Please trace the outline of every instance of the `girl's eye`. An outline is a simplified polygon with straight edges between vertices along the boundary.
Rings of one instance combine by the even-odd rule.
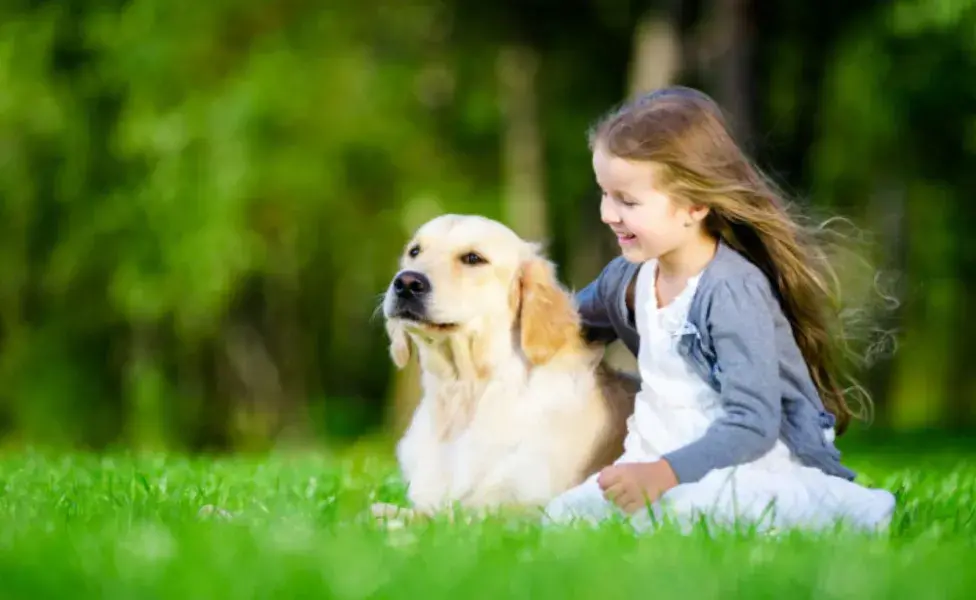
[[[470,252],[460,256],[460,261],[465,264],[471,266],[488,263],[483,257],[478,254],[474,252]]]
[[[637,203],[626,198],[618,194],[609,194],[603,191],[602,198],[609,198],[614,202],[621,205],[628,207],[632,207],[637,205]]]

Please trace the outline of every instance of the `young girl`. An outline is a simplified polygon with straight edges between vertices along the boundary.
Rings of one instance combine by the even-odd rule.
[[[687,527],[702,518],[723,524],[744,523],[764,529],[831,526],[841,521],[871,530],[888,526],[895,500],[889,492],[854,484],[854,473],[842,466],[833,443],[834,427],[842,434],[852,415],[837,381],[826,315],[830,300],[819,256],[786,211],[782,200],[732,140],[715,102],[698,91],[677,87],[660,90],[623,106],[600,121],[591,133],[594,172],[602,192],[601,217],[616,235],[622,252],[577,298],[587,330],[604,341],[620,338],[638,358],[642,385],[630,420],[624,455],[612,465],[552,501],[546,509],[546,520],[601,519],[614,513],[631,515],[636,526],[670,518]]]

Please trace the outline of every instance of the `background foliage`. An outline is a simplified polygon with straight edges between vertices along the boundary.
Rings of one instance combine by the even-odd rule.
[[[896,332],[897,351],[865,366],[863,376],[876,400],[876,429],[971,428],[976,422],[976,379],[971,373],[968,345],[976,326],[966,313],[976,285],[976,244],[973,240],[976,140],[976,4],[970,0],[826,0],[822,3],[710,1],[577,0],[476,3],[455,0],[350,2],[187,0],[2,0],[0,11],[0,437],[7,446],[34,444],[87,448],[260,449],[284,442],[312,443],[392,430],[416,391],[409,374],[394,373],[376,307],[407,235],[420,221],[445,211],[475,212],[503,219],[524,235],[545,240],[566,284],[581,288],[614,253],[599,219],[584,133],[592,119],[631,93],[670,81],[700,86],[729,108],[742,138],[763,165],[808,208],[849,216],[870,234],[880,271],[895,290],[899,308],[872,326]]]

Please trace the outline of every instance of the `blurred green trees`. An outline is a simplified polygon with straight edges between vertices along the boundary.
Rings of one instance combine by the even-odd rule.
[[[411,381],[396,386],[377,307],[403,243],[416,224],[443,211],[475,212],[504,219],[526,235],[545,239],[566,283],[581,287],[613,252],[598,220],[584,132],[591,120],[639,86],[640,20],[650,15],[666,25],[643,35],[674,34],[680,56],[676,80],[704,87],[731,108],[760,161],[803,200],[851,216],[879,241],[877,259],[899,282],[900,312],[876,326],[900,331],[898,354],[867,371],[880,424],[942,426],[976,423],[976,378],[970,374],[966,341],[976,325],[965,313],[976,282],[976,246],[967,233],[974,220],[976,133],[976,3],[966,0],[786,4],[738,14],[735,2],[630,3],[617,0],[486,4],[439,1],[340,3],[244,0],[95,2],[88,0],[36,2],[5,0],[0,8],[0,434],[9,443],[45,443],[95,447],[260,448],[283,438],[305,440],[360,433],[386,423],[393,395],[411,395]]]

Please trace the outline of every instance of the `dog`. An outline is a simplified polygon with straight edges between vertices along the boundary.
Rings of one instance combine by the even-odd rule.
[[[540,245],[522,239],[502,223],[481,216],[446,214],[422,224],[406,247],[398,270],[385,293],[382,305],[392,362],[402,370],[416,350],[421,372],[422,396],[395,451],[407,487],[408,515],[432,516],[451,507],[482,512],[510,508],[538,508],[620,456],[638,385],[634,376],[609,368],[603,360],[604,346],[586,342],[573,296],[557,282],[555,266],[543,256]],[[405,514],[402,508],[377,503],[372,510],[376,517]]]

